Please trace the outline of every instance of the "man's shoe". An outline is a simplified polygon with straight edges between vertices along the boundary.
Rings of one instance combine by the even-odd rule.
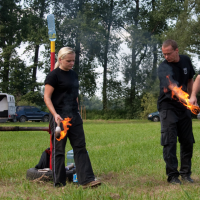
[[[177,178],[179,177],[172,177],[170,181],[169,182],[169,183],[174,184],[181,184],[181,181]]]
[[[82,185],[83,190],[84,189],[89,188],[96,187],[102,184],[101,183],[99,180],[95,180],[93,181],[92,181],[86,184]]]
[[[194,183],[193,179],[189,176],[184,176],[186,175],[182,176],[182,180],[190,183]]]

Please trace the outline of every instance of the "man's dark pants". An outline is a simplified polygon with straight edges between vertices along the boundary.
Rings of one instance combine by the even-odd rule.
[[[74,154],[74,159],[76,167],[76,171],[79,185],[83,185],[92,181],[95,179],[93,171],[87,150],[86,149],[85,137],[83,127],[83,123],[79,113],[75,114],[77,115],[74,115],[71,121],[72,126],[69,126],[69,130],[67,131],[67,135],[68,136],[63,139],[59,141],[56,140],[54,136],[54,131],[56,126],[55,121],[52,115],[50,113],[50,123],[52,134],[52,143],[53,147],[52,154],[52,168],[54,184],[56,186],[62,184],[62,185],[66,185],[66,181],[65,160],[65,148],[67,140],[67,137],[69,138]]]
[[[163,110],[159,112],[160,116],[161,124],[161,144],[163,147],[163,156],[166,163],[166,173],[168,176],[168,181],[170,181],[172,177],[178,177],[179,175],[184,176],[182,175],[190,176],[191,174],[191,162],[193,151],[193,147],[194,139],[192,129],[191,111],[189,110],[182,111],[178,111],[174,109],[170,110]],[[178,137],[180,144],[180,160],[181,162],[180,171],[177,170],[178,166],[178,162],[176,154],[177,137]]]

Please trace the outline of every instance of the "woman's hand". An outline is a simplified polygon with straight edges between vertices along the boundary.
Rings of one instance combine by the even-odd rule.
[[[54,116],[54,117],[56,124],[60,124],[60,121],[63,120],[61,116],[60,115],[56,113]]]
[[[199,105],[198,105],[196,96],[191,96],[189,100],[189,104],[190,102],[191,104],[199,107]]]

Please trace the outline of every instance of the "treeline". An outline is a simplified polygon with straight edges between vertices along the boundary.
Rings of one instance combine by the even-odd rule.
[[[200,38],[200,2],[197,0],[91,0],[34,0],[0,0],[0,91],[15,95],[18,104],[35,104],[40,107],[44,107],[43,98],[43,84],[37,81],[37,73],[39,69],[46,73],[50,71],[50,43],[48,38],[47,15],[53,13],[55,17],[57,39],[56,40],[56,54],[62,46],[70,46],[76,51],[76,57],[74,69],[79,76],[80,84],[80,105],[88,106],[87,109],[97,109],[101,109],[101,113],[115,113],[115,119],[119,113],[129,119],[141,117],[146,117],[149,112],[156,111],[156,102],[159,92],[159,82],[157,76],[157,68],[159,64],[163,59],[161,48],[162,41],[169,38],[178,41],[180,53],[191,55],[195,54],[200,56],[200,50],[199,46]],[[100,100],[94,95],[98,88],[96,80],[99,76],[102,77],[102,99]],[[17,50],[22,44],[26,44],[25,54],[30,56],[23,60],[18,54]],[[45,49],[42,53],[42,61],[39,61],[39,51],[42,45]],[[126,46],[130,53],[126,53],[121,50],[122,44]],[[103,72],[101,75],[97,73],[97,68],[102,68]],[[33,64],[28,65],[26,60],[31,60]]]

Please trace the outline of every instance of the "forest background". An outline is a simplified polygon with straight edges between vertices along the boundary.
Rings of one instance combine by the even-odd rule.
[[[198,72],[197,63],[198,59],[194,60],[200,56],[200,0],[0,0],[0,92],[7,93],[14,95],[16,100],[16,105],[35,105],[43,110],[47,110],[43,100],[44,82],[37,79],[38,73],[48,74],[50,70],[50,43],[48,35],[47,20],[47,14],[54,14],[56,27],[56,54],[62,46],[70,46],[75,50],[76,56],[74,68],[79,77],[80,88],[79,95],[80,106],[85,107],[87,112],[87,118],[96,119],[123,119],[146,118],[149,113],[157,111],[157,106],[156,104],[159,93],[159,81],[157,75],[157,68],[160,62],[164,60],[161,50],[162,42],[166,39],[173,39],[177,41],[180,54],[185,54],[191,57],[197,76]],[[19,50],[23,46],[25,47],[23,54],[19,54]],[[97,83],[100,78],[102,84]],[[128,50],[124,52],[124,48]]]

